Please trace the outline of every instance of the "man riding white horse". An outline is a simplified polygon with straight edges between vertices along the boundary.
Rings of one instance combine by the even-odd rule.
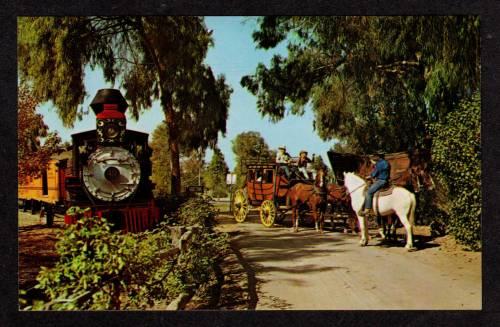
[[[373,156],[374,158],[372,162],[375,164],[374,169],[370,175],[365,178],[370,179],[374,179],[373,184],[369,187],[366,195],[364,207],[364,211],[360,211],[358,215],[362,216],[375,215],[372,208],[373,198],[374,194],[379,190],[388,185],[390,177],[390,166],[388,162],[384,159],[384,153],[378,153]]]

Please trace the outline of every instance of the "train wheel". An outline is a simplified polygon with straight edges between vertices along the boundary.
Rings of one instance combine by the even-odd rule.
[[[233,212],[235,220],[239,223],[244,222],[248,214],[249,210],[249,205],[247,197],[244,191],[240,189],[236,191],[234,195],[233,206]]]
[[[276,218],[277,214],[277,210],[275,205],[273,201],[269,200],[265,200],[261,205],[260,210],[260,217],[262,224],[266,227],[272,227]]]

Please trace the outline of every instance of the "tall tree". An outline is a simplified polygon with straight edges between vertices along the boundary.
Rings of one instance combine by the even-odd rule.
[[[27,182],[31,176],[33,178],[40,176],[41,172],[46,169],[50,160],[51,156],[59,150],[60,139],[57,132],[49,132],[48,126],[44,123],[42,115],[36,112],[39,102],[31,93],[28,88],[21,86],[18,93],[18,180],[21,184]],[[44,143],[41,145],[41,138],[44,138]]]
[[[183,154],[181,158],[181,169],[183,178],[182,183],[182,187],[184,191],[188,186],[199,185],[203,185],[203,181],[204,167],[205,163],[203,159],[204,157],[204,151],[196,150],[192,150],[188,152],[190,153]]]
[[[162,123],[157,126],[153,132],[150,145],[152,149],[152,154],[151,158],[152,166],[152,173],[151,177],[152,181],[155,185],[154,194],[157,197],[164,197],[171,191],[171,182],[170,177],[171,173],[170,158],[168,136],[167,128],[165,123]]]
[[[229,102],[231,90],[226,84],[224,76],[214,77],[211,69],[203,61],[213,40],[201,17],[161,17],[149,16],[143,17],[23,17],[18,20],[18,54],[21,79],[29,81],[35,95],[43,101],[52,101],[65,125],[71,127],[78,115],[78,107],[83,101],[86,94],[83,78],[85,68],[102,67],[105,80],[113,83],[117,80],[125,91],[125,97],[131,104],[131,114],[137,119],[142,111],[151,107],[153,101],[158,100],[165,116],[169,139],[172,193],[180,192],[180,148],[191,149],[216,145],[219,132],[225,133]]]
[[[273,152],[269,150],[268,146],[264,139],[259,132],[253,131],[239,133],[232,142],[232,150],[235,154],[237,163],[236,162],[235,172],[237,176],[237,185],[241,187],[245,181],[246,169],[244,161],[248,160],[252,160],[273,161]]]
[[[282,119],[288,113],[303,114],[306,104],[311,103],[315,116],[314,126],[322,140],[337,138],[346,142],[349,148],[360,152],[377,150],[396,151],[419,145],[428,133],[427,123],[439,121],[455,108],[459,99],[470,95],[480,87],[479,16],[452,16],[362,17],[350,16],[346,17],[265,17],[259,19],[259,29],[252,34],[258,48],[270,49],[283,41],[288,43],[288,56],[275,55],[269,67],[259,64],[254,75],[242,77],[241,84],[258,97],[257,104],[260,112],[275,121]]]
[[[228,172],[228,167],[225,161],[224,156],[220,149],[215,146],[213,155],[211,160],[208,166],[205,171],[204,178],[205,183],[208,189],[212,190],[213,196],[218,197],[223,197],[227,195],[226,176]]]

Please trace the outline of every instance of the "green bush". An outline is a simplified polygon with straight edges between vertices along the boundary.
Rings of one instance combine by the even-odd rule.
[[[204,227],[211,228],[215,223],[215,219],[217,215],[216,209],[214,207],[208,200],[201,197],[190,198],[186,203],[184,203],[181,207],[178,212],[178,219],[181,224],[187,226],[199,225]]]
[[[124,283],[122,276],[128,259],[133,251],[134,241],[132,237],[111,232],[111,227],[104,218],[94,217],[85,217],[85,211],[78,208],[71,208],[68,213],[75,215],[79,218],[75,224],[69,226],[55,246],[60,258],[55,267],[51,269],[43,267],[37,278],[38,283],[35,287],[43,290],[50,299],[48,303],[38,302],[34,303],[33,309],[73,310],[78,309],[116,309],[120,307],[120,293]]]
[[[434,171],[440,181],[446,186],[449,204],[448,209],[449,219],[448,224],[449,232],[461,243],[474,250],[481,249],[481,163],[480,140],[480,96],[477,92],[470,100],[462,101],[459,105],[458,109],[448,114],[444,122],[431,125],[431,131],[433,135],[433,143],[432,154]]]
[[[176,221],[180,221],[186,226],[193,226],[189,245],[185,251],[177,251],[172,244],[170,226],[164,223],[153,230],[135,234],[112,233],[110,224],[104,218],[88,217],[85,210],[73,207],[69,213],[77,215],[78,221],[66,229],[55,246],[60,258],[54,269],[43,268],[39,274],[37,288],[42,290],[48,297],[48,302],[38,301],[34,303],[20,302],[28,310],[97,310],[150,308],[159,302],[166,304],[183,292],[193,292],[214,278],[214,268],[227,245],[227,236],[212,232],[211,228],[214,223],[215,211],[208,201],[198,197],[183,204],[176,214]]]

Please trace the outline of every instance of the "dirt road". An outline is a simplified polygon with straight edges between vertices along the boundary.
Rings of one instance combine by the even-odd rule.
[[[58,239],[58,233],[62,230],[64,223],[62,216],[56,215],[53,226],[49,228],[40,219],[39,215],[34,215],[19,211],[18,216],[19,227],[18,231],[19,253],[19,288],[26,290],[31,289],[36,283],[36,277],[38,274],[41,266],[52,267],[58,259],[55,249],[55,244]]]
[[[236,224],[230,216],[221,215],[219,229],[231,234],[233,249],[246,275],[245,289],[250,309],[263,310],[283,309],[330,310],[349,310],[420,309],[425,310],[448,309],[481,309],[481,254],[463,251],[446,245],[445,239],[430,240],[417,242],[418,251],[409,253],[403,248],[403,241],[398,245],[384,246],[376,239],[372,239],[368,247],[359,247],[358,236],[329,231],[321,235],[309,227],[301,229],[300,233],[293,233],[289,227],[264,228],[255,215],[242,224]]]

